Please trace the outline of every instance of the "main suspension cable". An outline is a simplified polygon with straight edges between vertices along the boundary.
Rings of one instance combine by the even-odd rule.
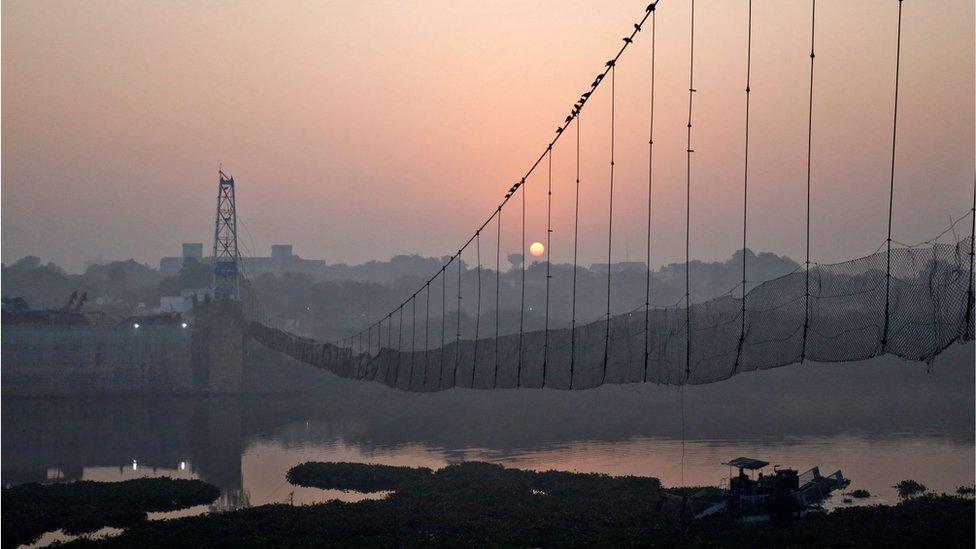
[[[660,0],[656,0],[646,8],[644,16],[639,22],[634,24],[634,29],[612,59],[605,66],[602,72],[598,73],[588,90],[581,95],[566,118],[564,123],[556,128],[555,134],[535,161],[523,176],[520,181],[514,184],[508,191],[501,202],[488,218],[484,221],[460,248],[457,254],[450,258],[449,263],[455,259],[474,241],[477,231],[483,230],[494,218],[508,202],[514,194],[541,163],[548,153],[555,145],[571,122],[579,117],[588,100],[602,82],[611,68],[633,42],[633,39],[654,10]],[[433,281],[440,273],[440,271],[429,278],[427,282]],[[406,298],[400,306],[404,306],[410,298]]]

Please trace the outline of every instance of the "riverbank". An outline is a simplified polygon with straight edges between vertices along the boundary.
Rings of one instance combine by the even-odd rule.
[[[357,546],[563,546],[676,545],[773,546],[898,546],[929,545],[949,547],[972,547],[974,543],[974,502],[968,497],[927,495],[907,499],[897,505],[846,508],[781,525],[744,524],[723,518],[689,522],[666,505],[657,505],[666,491],[657,479],[648,477],[525,471],[483,463],[464,463],[435,470],[350,464],[304,464],[289,471],[289,480],[300,485],[363,491],[392,491],[386,498],[353,503],[333,502],[306,506],[272,505],[181,519],[138,523],[119,536],[102,540],[78,540],[71,545],[145,546],[330,545]]]
[[[43,485],[32,483],[2,489],[2,527],[3,547],[14,547],[35,542],[45,532],[60,530],[69,535],[74,535],[94,532],[104,527],[128,527],[145,520],[148,512],[168,511],[214,502],[220,494],[219,488],[198,480],[183,480],[164,478],[147,478],[114,483],[84,481],[71,483]]]

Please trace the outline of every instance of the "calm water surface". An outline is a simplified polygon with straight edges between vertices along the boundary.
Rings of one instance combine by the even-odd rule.
[[[874,494],[869,503],[897,502],[894,483],[910,477],[941,493],[973,483],[974,469],[972,367],[934,374],[917,368],[882,384],[865,372],[853,376],[835,367],[819,366],[804,373],[764,372],[721,384],[683,389],[651,386],[622,386],[575,393],[552,391],[453,391],[437,394],[404,394],[380,387],[337,380],[309,393],[236,397],[46,399],[3,399],[2,475],[4,484],[82,480],[117,481],[149,476],[202,479],[220,487],[223,495],[215,504],[150,516],[159,519],[279,502],[306,504],[334,499],[349,500],[383,496],[296,487],[285,482],[286,470],[305,461],[349,461],[437,468],[461,460],[482,460],[519,468],[655,476],[667,486],[721,484],[730,472],[721,462],[743,455],[802,470],[818,465],[825,474],[839,469],[853,481],[850,489],[863,488]],[[64,537],[51,532],[41,544]],[[831,505],[845,505],[837,496]]]

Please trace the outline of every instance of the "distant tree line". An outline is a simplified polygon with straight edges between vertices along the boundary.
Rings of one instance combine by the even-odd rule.
[[[521,256],[509,258],[511,268],[501,271],[460,262],[460,301],[458,263],[453,264],[426,289],[425,283],[448,259],[398,255],[389,261],[373,261],[360,265],[332,265],[321,279],[299,273],[252,275],[243,287],[244,299],[256,303],[280,325],[309,336],[329,339],[341,337],[368,325],[387,314],[421,287],[421,292],[403,310],[406,325],[415,317],[437,339],[441,324],[453,336],[460,311],[462,332],[470,338],[478,328],[482,337],[494,333],[497,293],[500,331],[509,334],[523,324],[527,330],[544,327],[546,315],[546,263],[537,261],[525,265],[524,314]],[[176,276],[164,276],[153,267],[130,260],[93,265],[81,274],[68,274],[57,265],[30,255],[2,268],[2,296],[23,298],[34,308],[59,308],[73,291],[88,292],[88,310],[99,309],[118,317],[158,308],[161,296],[178,295],[182,289],[207,288],[211,281],[210,265],[189,258]],[[691,262],[691,294],[695,302],[740,290],[742,251],[723,262]],[[576,321],[591,321],[606,314],[607,271],[603,268],[576,268]],[[611,272],[611,308],[614,315],[644,306],[647,270],[638,264],[618,264]],[[573,265],[553,263],[549,270],[549,326],[567,325],[572,317],[573,287]],[[677,262],[650,272],[651,305],[674,306],[684,297],[685,265]],[[767,253],[755,254],[747,249],[750,281],[767,280],[796,270],[800,266],[792,259]],[[429,298],[429,317],[438,321],[427,323]],[[479,290],[481,319],[478,324]]]

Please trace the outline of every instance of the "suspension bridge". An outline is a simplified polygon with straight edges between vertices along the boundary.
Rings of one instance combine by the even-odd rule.
[[[906,245],[892,238],[895,225],[893,203],[897,192],[899,87],[901,78],[903,0],[889,2],[898,15],[892,52],[894,75],[890,113],[890,161],[887,165],[887,224],[879,229],[881,247],[866,256],[840,263],[822,264],[811,259],[811,190],[816,184],[813,157],[818,26],[816,0],[809,2],[809,62],[805,165],[797,167],[805,176],[805,256],[798,270],[770,280],[750,280],[749,228],[750,214],[750,114],[752,86],[753,5],[748,1],[746,69],[743,80],[741,204],[729,204],[741,220],[742,282],[720,296],[695,296],[692,188],[707,183],[695,180],[695,1],[657,0],[635,21],[616,52],[594,76],[525,173],[505,193],[500,202],[440,268],[395,307],[360,330],[336,342],[317,341],[282,330],[251,293],[245,304],[248,335],[263,345],[341,377],[372,381],[409,391],[437,391],[454,387],[587,389],[610,383],[700,384],[721,381],[739,373],[809,362],[857,361],[888,354],[915,361],[930,361],[953,343],[974,339],[973,231],[976,226],[976,183],[973,204],[942,236],[917,245]],[[651,266],[654,255],[655,126],[657,14],[663,10],[690,9],[684,180],[684,267],[680,272],[683,294],[676,304],[656,305]],[[622,197],[646,202],[644,283],[615,289],[615,277],[625,278],[614,266],[615,214],[615,152],[617,148],[617,72],[636,42],[649,42],[649,69],[646,190],[643,197]],[[599,89],[609,98],[610,159],[606,174],[607,211],[602,215],[607,229],[605,294],[593,297],[591,283],[584,286],[579,278],[595,276],[579,267],[581,116]],[[555,150],[575,156],[574,217],[573,233],[571,271],[551,261],[553,156]],[[222,186],[215,240],[215,286],[222,297],[236,299],[240,292],[233,195]],[[547,184],[545,262],[526,267],[526,181],[533,176]],[[502,307],[501,266],[503,221],[518,226],[523,260],[519,264],[518,313],[508,315]],[[966,224],[969,234],[950,243],[940,238]]]

